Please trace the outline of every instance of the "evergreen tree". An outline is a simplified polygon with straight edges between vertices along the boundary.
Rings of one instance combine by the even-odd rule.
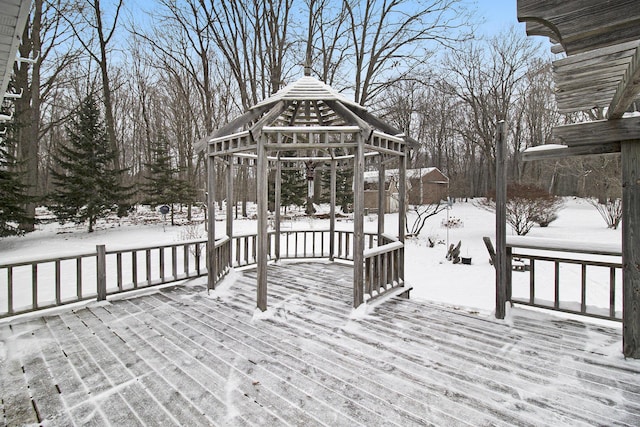
[[[88,231],[93,232],[97,219],[104,217],[109,213],[117,210],[127,196],[127,189],[120,185],[122,170],[114,169],[112,165],[116,153],[111,149],[97,103],[93,96],[89,95],[82,101],[78,111],[67,128],[68,145],[60,147],[53,160],[57,168],[51,171],[55,191],[50,195],[51,203],[50,208],[60,223],[73,222],[80,224],[88,222]]]
[[[144,165],[148,168],[148,174],[145,178],[146,181],[142,188],[145,193],[144,202],[152,206],[156,206],[166,204],[170,207],[171,219],[171,224],[174,225],[174,203],[192,203],[195,198],[195,192],[192,186],[186,181],[179,178],[179,168],[173,166],[167,139],[163,134],[160,134],[152,147],[152,162]]]
[[[343,213],[350,212],[353,204],[353,170],[350,168],[338,168],[336,171],[336,205],[340,207]],[[323,192],[322,201],[326,203],[330,202],[330,171],[326,170],[322,174],[322,181],[323,187],[328,190]]]
[[[0,233],[0,237],[4,237],[10,235],[18,235],[22,233],[19,227],[20,223],[29,222],[24,207],[29,199],[27,195],[27,188],[21,183],[20,174],[16,168],[16,162],[15,158],[12,154],[12,145],[11,134],[9,126],[0,126]]]
[[[307,182],[304,173],[300,170],[288,170],[282,170],[281,187],[281,206],[285,207],[285,213],[287,207],[292,205],[297,206],[302,206],[306,203],[307,187]],[[275,193],[275,181],[269,181],[269,200],[271,205],[273,206]]]

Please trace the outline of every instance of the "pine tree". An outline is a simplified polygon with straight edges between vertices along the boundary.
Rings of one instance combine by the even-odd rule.
[[[116,154],[110,147],[106,132],[96,100],[90,95],[83,100],[77,113],[67,128],[68,145],[60,147],[58,153],[54,157],[54,163],[58,166],[51,173],[55,190],[50,196],[52,203],[50,207],[60,223],[73,222],[80,224],[88,222],[88,231],[92,233],[97,220],[118,209],[118,205],[127,197],[127,189],[120,185],[122,170],[113,169],[113,160]]]
[[[338,168],[336,171],[336,205],[341,207],[342,212],[345,213],[350,212],[353,202],[353,170],[349,168]],[[322,201],[326,203],[329,202],[330,192],[330,171],[323,171],[321,179],[323,186],[327,191],[323,192]]]
[[[297,206],[301,206],[306,203],[307,187],[307,182],[304,173],[299,170],[288,170],[282,170],[281,183],[281,206],[285,208],[285,213],[287,207],[292,205]],[[269,202],[273,207],[275,192],[275,181],[270,180],[269,185]]]
[[[15,158],[12,154],[11,146],[12,142],[10,137],[11,133],[7,126],[0,126],[2,134],[0,137],[0,237],[12,235],[18,235],[22,233],[18,224],[28,222],[29,220],[23,207],[29,199],[27,195],[27,188],[21,183],[20,174],[16,168],[16,162]]]
[[[195,198],[193,186],[184,180],[179,178],[179,168],[172,165],[172,159],[170,154],[168,141],[164,135],[160,134],[152,147],[152,162],[144,165],[148,168],[148,174],[142,187],[145,193],[144,202],[153,206],[157,206],[162,204],[166,204],[170,207],[171,217],[171,224],[175,226],[174,219],[174,203],[191,203]]]

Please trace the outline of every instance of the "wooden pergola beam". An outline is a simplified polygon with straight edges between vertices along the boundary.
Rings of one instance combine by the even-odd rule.
[[[637,46],[623,78],[619,83],[615,94],[608,109],[607,116],[610,119],[620,119],[623,115],[629,106],[640,93],[640,46]]]
[[[544,150],[527,151],[525,150],[522,154],[522,160],[525,161],[544,160],[564,158],[576,156],[595,155],[617,153],[621,152],[621,142],[612,142],[610,143],[576,146],[571,147],[567,146],[560,146],[548,148]]]
[[[600,0],[582,0],[578,1],[554,0],[518,0],[517,9],[517,17],[520,22],[534,22],[543,26],[532,24],[527,26],[527,34],[547,36],[553,35],[555,40],[562,44],[566,53],[570,55],[620,43],[627,41],[640,39],[640,15],[637,0],[608,0],[605,4]]]
[[[561,144],[569,146],[574,146],[626,141],[640,139],[640,117],[630,117],[626,118],[613,120],[603,120],[558,126],[553,128],[551,141],[555,144]]]

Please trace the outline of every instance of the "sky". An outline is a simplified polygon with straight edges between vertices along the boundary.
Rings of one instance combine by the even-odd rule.
[[[514,25],[524,31],[525,24],[517,22],[517,0],[477,0],[477,6],[478,14],[484,17],[486,21],[481,27],[481,31],[486,32],[488,36]]]

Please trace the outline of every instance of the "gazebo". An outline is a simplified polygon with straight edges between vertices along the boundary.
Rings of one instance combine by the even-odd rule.
[[[553,62],[556,98],[560,112],[569,113],[598,108],[604,112],[604,120],[555,127],[549,145],[528,150],[524,154],[523,160],[533,160],[573,156],[612,153],[621,153],[623,193],[622,247],[623,293],[623,352],[626,357],[640,358],[640,118],[636,114],[626,115],[627,110],[640,93],[640,4],[635,0],[587,0],[576,2],[561,0],[540,1],[534,0],[518,0],[518,21],[525,22],[528,35],[548,36],[554,44],[551,50],[555,53],[565,52],[566,57]]]
[[[397,130],[322,82],[310,76],[306,75],[256,105],[206,138],[208,163],[208,286],[211,290],[233,265],[242,244],[234,241],[232,214],[234,187],[234,166],[242,164],[256,167],[257,193],[257,233],[253,250],[257,274],[257,308],[267,310],[267,262],[282,260],[281,241],[285,236],[280,227],[281,181],[282,171],[288,168],[321,167],[330,169],[330,197],[329,230],[319,238],[318,251],[314,247],[310,252],[314,258],[347,259],[353,262],[353,306],[357,307],[366,300],[392,290],[405,291],[403,274],[404,256],[404,185],[408,150],[413,142]],[[397,236],[384,235],[384,195],[381,189],[379,196],[378,230],[375,236],[364,236],[364,182],[365,162],[375,163],[379,172],[380,182],[384,182],[385,165],[391,161],[400,170],[400,210]],[[343,238],[336,230],[336,170],[342,167],[353,167],[353,233]],[[215,225],[216,180],[225,173],[217,167],[226,169],[226,236],[216,236]],[[275,205],[272,223],[275,229],[269,232],[268,181],[270,170],[275,182]],[[296,237],[295,258],[308,257],[306,248],[300,248]],[[340,255],[345,243],[351,256]],[[307,234],[302,239],[307,246]]]

